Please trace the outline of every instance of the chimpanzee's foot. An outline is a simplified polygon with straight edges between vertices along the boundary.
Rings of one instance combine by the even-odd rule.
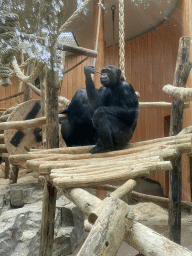
[[[99,140],[96,144],[90,151],[91,154],[97,153],[101,153],[111,151],[115,149],[113,148],[105,148]]]

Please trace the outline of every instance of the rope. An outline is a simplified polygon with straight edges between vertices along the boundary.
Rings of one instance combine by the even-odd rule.
[[[119,48],[120,62],[120,68],[122,72],[122,75],[126,80],[125,75],[125,35],[124,28],[125,30],[124,17],[124,0],[119,0],[119,44],[120,50]]]
[[[0,83],[0,86],[4,86],[5,87],[11,84],[10,78],[10,74],[11,70],[9,68],[9,63],[12,59],[14,55],[18,50],[18,45],[19,41],[16,37],[16,27],[18,26],[19,22],[18,23],[19,18],[18,15],[4,11],[0,11],[0,53],[1,57],[0,62],[0,78],[2,79]]]
[[[102,0],[99,0],[98,6],[99,8],[98,16],[97,29],[96,40],[95,47],[95,51],[97,51],[98,47],[99,33],[100,29],[101,17],[101,8],[103,8]],[[96,58],[94,58],[93,65],[94,67],[96,63]]]
[[[83,4],[83,5],[80,6],[64,24],[60,27],[59,32],[59,33],[65,30],[65,29],[68,25],[72,23],[72,21],[78,17],[80,12],[82,11],[91,0],[85,0]]]

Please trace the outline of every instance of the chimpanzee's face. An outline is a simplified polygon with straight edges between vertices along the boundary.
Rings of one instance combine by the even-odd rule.
[[[118,85],[119,84],[121,72],[117,67],[113,66],[108,66],[106,67],[101,70],[101,74],[100,81],[103,86],[112,88],[113,87]]]

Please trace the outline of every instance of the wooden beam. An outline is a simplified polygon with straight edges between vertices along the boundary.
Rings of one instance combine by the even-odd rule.
[[[51,55],[50,60],[51,69],[47,70],[46,102],[46,144],[47,148],[59,148],[59,136],[58,131],[59,131],[58,108],[58,93],[59,89],[58,82],[58,76],[55,70],[55,65],[57,65],[56,58],[56,52],[54,46],[50,50]],[[49,178],[46,179],[44,186],[44,190],[42,211],[41,226],[40,241],[39,256],[51,256],[52,254],[54,238],[54,222],[55,216],[57,189],[49,182]]]
[[[23,91],[6,97],[0,99],[0,102],[5,100],[9,99],[22,95],[24,92]]]
[[[182,99],[182,100],[187,101],[191,101],[192,99],[192,89],[190,88],[186,88],[173,86],[169,84],[163,87],[163,91],[167,93],[171,96]]]
[[[28,128],[41,126],[45,124],[46,124],[46,118],[45,116],[43,117],[37,118],[29,120],[21,121],[16,121],[4,122],[0,123],[0,130],[15,129],[28,129]],[[59,120],[62,120],[66,118],[66,116],[62,115],[58,114]]]
[[[81,249],[77,255],[79,256],[102,255],[113,256],[117,254],[119,248],[125,237],[127,232],[132,226],[133,219],[134,215],[130,207],[125,203],[119,199],[115,198],[108,198],[95,224],[92,228],[88,236]]]
[[[85,48],[76,46],[72,46],[67,44],[57,44],[57,49],[63,51],[68,51],[77,54],[85,55],[86,56],[96,58],[97,56],[97,51],[92,50]],[[39,40],[43,45],[47,39],[42,37],[39,37],[23,33],[19,36],[23,39]]]
[[[181,189],[182,191],[181,184],[181,155],[176,158],[172,160],[173,169],[170,171],[169,178],[169,187],[170,185],[169,194],[170,201],[169,206],[169,219],[170,239],[177,243],[181,244]],[[178,87],[186,87],[186,85],[191,68],[191,65],[189,65],[189,56],[191,40],[190,37],[181,37],[179,42],[179,46],[177,59],[175,73],[174,77],[173,86]],[[182,99],[178,99],[174,97],[172,103],[171,116],[170,131],[169,136],[177,135],[182,129],[183,119],[183,108],[184,102]]]
[[[171,109],[172,105],[172,103],[168,102],[139,102],[139,108],[158,108],[167,109]],[[189,108],[189,104],[188,103],[184,103],[184,108]]]
[[[117,187],[117,189],[110,194],[110,198],[118,198],[120,199],[134,189],[137,184],[139,183],[140,179],[135,180],[131,179],[129,179],[129,180],[122,185],[123,186]],[[88,219],[91,224],[94,224],[101,212],[104,206],[108,200],[109,197],[107,197],[89,214]]]

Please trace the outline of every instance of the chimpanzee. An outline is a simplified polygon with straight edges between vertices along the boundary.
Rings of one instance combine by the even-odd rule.
[[[136,127],[139,111],[138,99],[132,86],[123,79],[121,72],[121,70],[114,66],[110,66],[104,67],[101,71],[100,81],[103,86],[98,89],[95,88],[91,75],[95,73],[94,66],[90,65],[84,67],[84,72],[86,79],[86,89],[80,89],[77,91],[68,107],[61,111],[60,113],[68,115],[68,120],[64,120],[62,124],[61,131],[63,138],[68,146],[79,145],[86,145],[97,144],[91,149],[90,153],[94,153],[107,151],[121,148],[131,140],[134,131]]]

